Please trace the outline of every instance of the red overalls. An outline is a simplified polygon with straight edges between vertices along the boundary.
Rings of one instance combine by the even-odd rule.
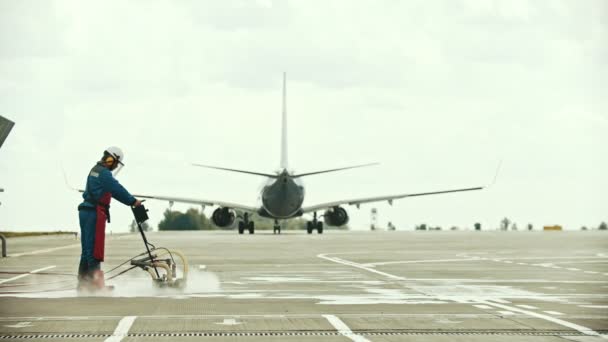
[[[95,230],[95,240],[93,253],[93,257],[100,262],[104,262],[105,246],[105,232],[106,222],[110,222],[109,209],[112,196],[110,192],[103,194],[99,200],[96,206],[96,214],[97,214]]]

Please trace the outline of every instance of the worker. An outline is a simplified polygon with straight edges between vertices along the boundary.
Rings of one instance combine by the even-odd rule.
[[[112,197],[124,204],[134,207],[141,205],[141,201],[132,196],[115,178],[124,165],[124,155],[121,149],[116,147],[110,147],[103,152],[103,156],[90,171],[87,178],[86,187],[82,195],[84,200],[78,207],[81,233],[81,244],[82,250],[78,273],[78,290],[99,290],[109,288],[105,286],[104,275],[99,264],[104,261],[105,233],[106,221],[110,223],[110,202]]]

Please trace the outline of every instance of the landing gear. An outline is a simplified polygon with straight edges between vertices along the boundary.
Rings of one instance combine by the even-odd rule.
[[[307,232],[308,234],[312,234],[313,230],[317,230],[318,234],[322,234],[323,232],[323,222],[319,221],[318,221],[316,212],[314,212],[313,216],[313,220],[307,222]]]
[[[273,230],[273,234],[281,234],[281,227],[278,221],[279,220],[275,220]]]
[[[245,230],[248,230],[249,234],[254,234],[255,229],[254,228],[254,222],[249,220],[249,214],[244,212],[243,221],[239,221],[238,228],[238,230],[239,234],[243,234]]]

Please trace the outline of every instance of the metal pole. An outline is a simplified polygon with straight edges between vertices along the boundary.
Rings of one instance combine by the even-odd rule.
[[[137,221],[138,228],[140,232],[144,242],[148,255],[156,273],[156,274],[159,280],[160,279],[160,275],[156,267],[155,265],[154,267],[154,260],[148,245],[148,242],[146,236],[140,223],[138,222]]]
[[[1,233],[0,235],[0,239],[2,242],[2,257],[7,257],[7,253],[6,238]]]

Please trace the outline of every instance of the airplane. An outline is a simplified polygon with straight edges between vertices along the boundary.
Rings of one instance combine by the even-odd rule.
[[[305,195],[305,188],[301,181],[303,177],[375,165],[376,163],[358,165],[304,173],[292,173],[289,168],[288,157],[286,95],[286,72],[283,76],[282,103],[282,123],[280,169],[274,174],[235,169],[199,164],[191,164],[194,166],[266,177],[266,181],[260,192],[261,203],[257,206],[253,206],[213,200],[133,194],[138,198],[168,201],[172,206],[174,202],[207,206],[217,206],[212,215],[211,219],[215,225],[221,228],[232,228],[238,217],[238,231],[240,235],[246,231],[254,235],[255,227],[250,215],[255,212],[260,216],[274,220],[274,234],[281,233],[280,221],[296,218],[306,214],[312,214],[312,220],[307,222],[307,233],[311,234],[316,230],[318,234],[322,234],[324,229],[323,223],[330,226],[342,226],[348,223],[349,217],[344,205],[354,205],[358,208],[365,203],[387,201],[391,206],[394,200],[412,197],[481,190],[484,186],[418,193],[405,193],[393,195],[340,200],[307,206],[303,206]],[[323,211],[323,221],[319,221],[318,212]]]

